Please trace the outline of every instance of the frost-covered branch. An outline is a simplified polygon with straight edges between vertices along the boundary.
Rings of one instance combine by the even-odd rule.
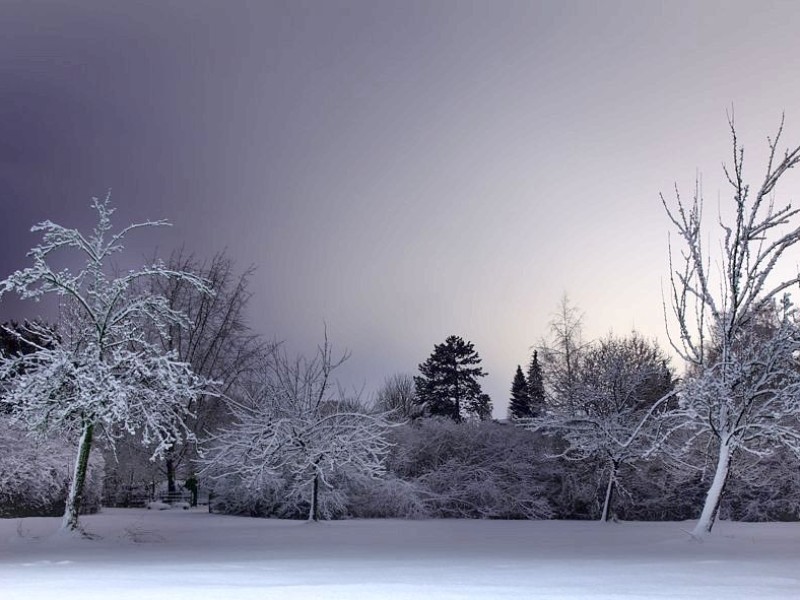
[[[132,284],[145,279],[180,279],[204,294],[211,293],[204,281],[195,275],[167,269],[160,262],[116,277],[110,262],[113,255],[123,250],[124,235],[142,227],[166,225],[162,220],[135,224],[113,234],[110,218],[114,211],[108,196],[103,200],[94,199],[92,206],[99,219],[90,236],[45,220],[31,230],[42,233],[42,241],[29,252],[34,265],[14,273],[0,283],[0,297],[12,291],[24,299],[56,294],[62,298],[62,317],[57,334],[41,329],[30,340],[32,350],[5,357],[0,362],[0,377],[7,388],[1,401],[11,410],[12,419],[37,432],[68,431],[79,434],[81,440],[64,521],[64,529],[76,530],[85,475],[94,436],[99,434],[112,441],[123,432],[139,435],[157,458],[177,440],[187,437],[186,419],[191,401],[207,391],[208,379],[195,374],[190,365],[152,343],[144,334],[147,326],[163,331],[187,326],[186,317],[157,295],[140,293]],[[54,270],[48,261],[56,251],[78,250],[84,261],[81,270]]]
[[[610,519],[612,494],[619,484],[619,471],[622,466],[632,464],[642,459],[656,442],[657,426],[652,416],[663,409],[673,396],[672,375],[665,358],[657,346],[635,335],[625,339],[608,338],[585,350],[571,386],[572,402],[568,404],[556,404],[542,417],[520,420],[519,424],[527,429],[557,437],[560,450],[552,456],[574,461],[598,460],[608,471],[607,491],[602,512],[602,520]]]
[[[716,471],[696,533],[701,534],[711,531],[731,462],[739,452],[766,454],[781,445],[793,450],[798,449],[792,432],[797,411],[798,367],[794,358],[798,345],[797,329],[788,298],[780,297],[800,282],[800,275],[779,274],[787,253],[800,242],[799,210],[790,204],[776,205],[774,195],[779,180],[800,162],[800,146],[786,151],[781,158],[776,150],[783,131],[783,119],[774,139],[768,139],[769,152],[764,180],[755,191],[744,180],[744,156],[731,114],[729,118],[733,152],[733,166],[724,170],[732,192],[732,217],[719,216],[720,253],[712,258],[717,269],[711,271],[712,255],[702,244],[702,238],[709,235],[702,221],[702,190],[699,183],[692,203],[686,207],[677,191],[674,207],[662,197],[663,206],[682,244],[683,268],[675,268],[670,246],[671,289],[672,309],[678,331],[675,347],[692,368],[680,391],[679,411],[670,416],[681,423],[666,426],[671,433],[684,428],[716,438],[719,452]]]
[[[333,360],[331,348],[326,339],[313,359],[289,359],[281,349],[275,349],[267,360],[262,372],[263,379],[255,387],[245,403],[231,403],[232,425],[223,428],[208,440],[205,455],[200,461],[203,475],[221,482],[235,481],[238,485],[266,495],[271,488],[286,486],[288,494],[305,498],[309,508],[309,519],[320,519],[320,489],[333,490],[337,477],[352,476],[379,478],[385,474],[385,458],[391,446],[386,434],[391,425],[387,413],[370,414],[356,402],[345,399],[340,393],[331,389],[331,374],[343,360]]]

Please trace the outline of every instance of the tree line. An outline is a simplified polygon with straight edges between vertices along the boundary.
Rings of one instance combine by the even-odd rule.
[[[764,178],[750,186],[744,179],[744,155],[731,117],[733,163],[724,171],[732,193],[730,213],[719,214],[715,228],[706,226],[701,185],[689,200],[660,198],[678,243],[669,247],[670,283],[665,301],[672,346],[684,362],[678,374],[658,345],[635,334],[584,342],[580,312],[564,298],[550,324],[550,334],[512,374],[507,423],[491,422],[492,402],[479,385],[485,373],[473,344],[457,335],[447,336],[419,366],[418,375],[391,375],[371,402],[345,392],[334,377],[347,354],[336,356],[327,337],[311,357],[289,357],[280,346],[250,332],[245,318],[251,269],[239,274],[224,253],[205,263],[181,252],[120,275],[112,265],[127,236],[144,227],[160,227],[164,220],[113,228],[111,198],[92,201],[98,224],[88,234],[46,221],[32,228],[42,239],[29,253],[32,264],[0,281],[0,299],[11,292],[27,300],[55,294],[61,301],[58,323],[6,323],[0,335],[0,422],[7,451],[0,460],[1,508],[64,505],[64,530],[81,532],[79,515],[94,508],[103,482],[107,501],[125,503],[145,481],[163,480],[173,493],[183,480],[200,481],[213,490],[216,509],[234,513],[319,518],[343,516],[418,516],[508,518],[699,518],[692,535],[707,535],[719,515],[754,519],[798,517],[794,505],[800,490],[794,466],[800,451],[800,326],[788,293],[800,280],[781,268],[800,239],[799,209],[775,203],[777,183],[800,161],[800,147],[778,152],[782,126],[770,141]],[[72,251],[82,258],[78,270],[56,268],[54,257]],[[74,445],[74,459],[64,461],[68,445]]]

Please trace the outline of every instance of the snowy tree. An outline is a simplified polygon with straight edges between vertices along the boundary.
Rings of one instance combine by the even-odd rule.
[[[41,346],[47,346],[51,338],[58,337],[54,327],[37,321],[32,323],[26,321],[21,324],[13,321],[0,324],[0,361],[9,360],[17,356],[34,352]],[[10,412],[11,406],[0,401],[0,412]],[[9,379],[8,375],[4,379],[0,379],[0,399],[6,386],[5,380]],[[41,331],[47,332],[45,336],[41,335]]]
[[[559,455],[569,460],[587,462],[592,465],[591,472],[604,472],[606,481],[600,519],[606,521],[612,517],[614,495],[621,484],[621,470],[641,459],[656,442],[655,420],[647,420],[658,407],[663,407],[672,390],[672,375],[664,355],[655,343],[650,343],[634,333],[627,339],[607,338],[583,351],[580,367],[575,373],[572,387],[573,404],[554,407],[544,416],[519,422],[525,427],[555,435],[565,444]]]
[[[0,356],[7,358],[19,354],[26,354],[35,351],[36,347],[45,344],[46,340],[36,333],[42,329],[50,332],[48,335],[48,339],[57,333],[53,327],[43,323],[37,322],[31,324],[26,321],[21,324],[13,321],[0,324]],[[30,340],[34,342],[32,345],[25,340]]]
[[[577,412],[575,389],[583,350],[586,346],[583,340],[583,315],[566,294],[560,300],[558,307],[549,324],[551,338],[541,343],[539,348],[543,361],[543,371],[545,386],[547,390],[547,405],[553,407],[558,407],[560,412]]]
[[[492,409],[490,399],[481,389],[478,379],[487,375],[480,366],[481,360],[472,343],[457,336],[449,336],[444,343],[435,345],[432,355],[423,363],[419,365],[420,375],[414,378],[415,382],[417,401],[429,415],[449,417],[458,422],[468,417],[486,419],[490,417]]]
[[[415,397],[414,377],[404,373],[396,373],[386,378],[383,384],[376,394],[375,405],[378,411],[390,413],[393,421],[401,422],[417,417],[419,412]]]
[[[390,447],[386,434],[390,426],[386,414],[369,414],[355,401],[347,400],[332,380],[332,374],[348,356],[335,361],[327,339],[311,360],[300,357],[291,361],[281,349],[276,348],[266,361],[262,380],[244,403],[231,403],[233,422],[210,439],[205,457],[200,460],[204,474],[226,486],[245,490],[255,498],[264,497],[277,488],[307,504],[309,521],[318,521],[324,513],[320,505],[321,493],[334,491],[337,478],[352,476],[379,478],[385,473],[384,459]]]
[[[716,446],[716,467],[694,535],[711,532],[733,461],[739,453],[766,455],[781,445],[800,452],[800,438],[796,420],[800,407],[800,394],[795,356],[798,345],[797,332],[787,315],[782,315],[768,337],[758,335],[756,324],[790,288],[800,283],[800,275],[785,271],[786,254],[800,242],[799,209],[776,205],[774,196],[777,184],[800,160],[800,146],[779,155],[778,149],[783,123],[774,139],[768,139],[769,150],[765,178],[753,189],[744,181],[744,153],[739,143],[733,119],[729,118],[733,152],[733,168],[724,170],[733,193],[730,214],[722,210],[718,220],[719,253],[704,245],[710,232],[703,225],[703,193],[698,181],[692,202],[686,204],[677,190],[673,208],[662,195],[661,200],[681,243],[681,261],[676,265],[671,261],[671,302],[678,333],[672,337],[673,345],[690,366],[690,373],[680,389],[681,409],[679,427],[691,428],[697,435],[710,435]]]
[[[43,327],[35,331],[44,344],[30,335],[23,340],[35,350],[4,358],[0,364],[0,376],[6,387],[2,399],[15,420],[40,433],[56,430],[76,433],[80,437],[62,527],[63,531],[80,531],[79,519],[89,458],[94,436],[101,432],[109,441],[121,432],[138,433],[144,443],[153,447],[153,457],[159,456],[186,433],[185,422],[189,402],[204,390],[206,383],[172,352],[165,352],[148,340],[144,330],[151,325],[165,332],[174,324],[186,324],[185,316],[170,308],[164,297],[136,291],[138,281],[151,278],[181,278],[202,291],[208,291],[204,282],[192,274],[169,270],[160,262],[116,276],[112,260],[123,248],[124,236],[141,227],[167,225],[162,221],[134,224],[113,233],[111,218],[113,212],[108,195],[104,200],[93,199],[92,207],[98,213],[98,223],[89,235],[45,220],[31,229],[42,234],[42,241],[29,252],[34,265],[16,272],[0,283],[0,295],[15,292],[23,299],[36,299],[52,294],[61,298],[62,312],[57,335]],[[62,260],[59,251],[77,252],[83,260],[82,270],[57,269],[53,262]]]
[[[529,418],[533,416],[530,400],[528,382],[527,382],[520,366],[518,364],[511,388],[511,395],[508,412],[510,420],[515,421],[521,418]]]
[[[403,505],[412,511],[412,515],[442,518],[495,518],[534,519],[552,517],[552,510],[544,496],[541,446],[529,431],[490,421],[467,421],[459,423],[445,417],[419,419],[410,425],[397,428],[391,433],[396,441],[389,459],[389,470],[405,485],[392,485],[391,492],[403,499]],[[390,505],[396,503],[396,498],[386,500]]]
[[[218,382],[212,395],[199,395],[190,399],[187,408],[191,414],[187,423],[193,436],[212,430],[217,422],[225,418],[224,405],[217,397],[232,394],[267,349],[261,338],[252,333],[246,323],[245,313],[250,294],[248,286],[253,269],[248,269],[237,275],[232,260],[223,253],[215,255],[208,263],[202,263],[193,256],[178,252],[170,256],[166,264],[168,269],[176,272],[191,273],[204,281],[214,294],[206,293],[184,278],[156,278],[146,282],[150,294],[166,298],[169,308],[184,315],[190,324],[187,328],[176,322],[166,330],[153,327],[148,328],[148,338],[165,352],[174,352],[179,359],[189,364],[194,372],[210,381]],[[164,452],[164,468],[169,492],[175,492],[178,470],[195,447],[184,438]]]
[[[719,509],[720,518],[741,521],[797,521],[800,516],[800,471],[797,467],[796,457],[786,447],[777,447],[770,454],[761,456],[743,451],[732,464]],[[704,493],[708,487],[705,481]]]
[[[74,442],[59,435],[53,435],[46,438],[32,435],[20,424],[13,424],[9,416],[3,415],[0,419],[0,517],[47,516],[63,511],[70,480]],[[95,455],[90,461],[83,507],[86,512],[95,512],[99,507],[102,484],[102,459]]]

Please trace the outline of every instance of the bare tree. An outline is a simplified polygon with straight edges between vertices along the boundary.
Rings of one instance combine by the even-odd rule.
[[[780,270],[787,252],[800,241],[799,211],[788,204],[776,207],[774,195],[779,180],[800,161],[800,146],[779,155],[778,146],[783,128],[783,120],[774,139],[768,139],[769,151],[766,173],[758,187],[752,188],[744,180],[744,152],[738,141],[733,116],[729,116],[733,153],[733,168],[724,170],[732,191],[732,218],[718,217],[719,253],[709,249],[704,243],[709,232],[703,226],[703,193],[698,180],[692,202],[685,203],[676,187],[674,207],[661,195],[662,203],[681,243],[680,262],[676,265],[670,248],[672,310],[678,333],[670,337],[674,348],[688,362],[690,371],[681,388],[677,428],[690,428],[698,435],[713,435],[717,449],[716,467],[694,535],[711,532],[731,465],[738,452],[769,453],[773,447],[783,445],[800,451],[796,417],[800,408],[796,365],[793,354],[797,347],[797,332],[787,314],[782,316],[766,340],[756,333],[758,322],[790,288],[800,283],[800,275],[781,276]]]
[[[421,415],[421,411],[416,403],[415,386],[413,376],[405,373],[395,373],[385,379],[384,383],[377,393],[375,401],[377,411],[390,413],[392,420],[402,422]]]
[[[575,413],[578,409],[575,391],[582,353],[586,346],[583,340],[583,315],[564,293],[549,324],[551,338],[541,343],[539,348],[543,361],[543,370],[547,404],[551,407],[558,407],[560,412]]]
[[[1,401],[10,406],[12,417],[34,431],[67,430],[81,434],[62,527],[65,531],[80,531],[79,516],[89,458],[96,429],[111,439],[121,431],[140,435],[144,444],[151,446],[153,458],[162,455],[176,440],[187,434],[185,421],[191,401],[206,387],[206,380],[196,375],[179,357],[152,344],[145,334],[145,323],[165,332],[171,327],[188,325],[183,314],[171,308],[163,296],[133,292],[138,282],[154,278],[179,278],[202,292],[211,293],[203,280],[193,274],[171,270],[159,262],[121,276],[115,275],[112,260],[121,251],[125,235],[141,227],[167,225],[162,221],[134,224],[113,233],[110,219],[113,212],[108,195],[103,202],[95,198],[92,205],[98,216],[98,223],[89,235],[46,221],[31,228],[33,232],[43,232],[41,243],[30,250],[33,266],[14,273],[0,283],[0,295],[14,291],[24,299],[54,294],[62,298],[63,315],[57,335],[42,326],[25,343],[35,345],[35,351],[0,359],[0,377],[8,386]],[[85,263],[77,273],[52,266],[53,256],[64,250],[77,251]]]
[[[191,365],[194,372],[214,383],[213,394],[190,399],[187,409],[192,415],[187,424],[194,437],[214,428],[218,422],[226,418],[226,405],[220,398],[234,393],[249,372],[256,367],[267,349],[267,344],[250,330],[246,321],[246,308],[251,295],[248,286],[253,266],[238,275],[232,260],[223,253],[216,254],[209,262],[202,262],[180,251],[171,255],[167,263],[168,268],[175,271],[191,273],[205,281],[214,294],[205,294],[182,279],[159,279],[148,282],[151,294],[163,296],[171,309],[185,315],[190,325],[184,328],[173,325],[166,331],[153,327],[147,331],[152,340],[166,352],[173,352],[183,361]],[[169,492],[176,491],[177,472],[195,447],[184,438],[179,440],[164,453],[164,467]]]
[[[468,421],[460,423],[443,417],[421,419],[410,425],[403,425],[392,432],[398,440],[390,459],[392,473],[405,485],[393,485],[388,489],[395,498],[387,498],[377,490],[376,496],[389,506],[398,502],[412,508],[416,516],[440,518],[467,518],[538,519],[551,517],[553,512],[545,496],[545,485],[541,461],[542,449],[536,436],[521,429],[490,421]]]
[[[232,480],[243,487],[265,495],[270,488],[283,487],[290,496],[303,497],[308,505],[309,520],[318,521],[321,516],[320,497],[323,490],[333,490],[336,477],[351,474],[369,477],[381,477],[385,471],[384,461],[390,446],[386,433],[390,425],[385,414],[370,414],[356,401],[347,399],[332,379],[332,374],[348,355],[334,361],[327,338],[312,360],[301,357],[291,361],[281,349],[275,349],[266,361],[262,381],[244,404],[232,404],[233,422],[211,438],[205,457],[200,460],[204,473],[217,480]]]
[[[557,437],[562,443],[563,450],[556,456],[593,465],[592,474],[603,472],[606,482],[600,519],[607,522],[612,516],[614,494],[624,483],[620,475],[622,469],[640,461],[655,442],[656,432],[656,420],[648,420],[652,412],[665,405],[664,400],[672,389],[672,374],[664,354],[657,345],[634,334],[628,338],[620,339],[609,337],[588,348],[584,348],[580,368],[576,370],[571,390],[574,400],[574,404],[555,407],[542,417],[520,420],[521,425],[534,431],[540,431]]]

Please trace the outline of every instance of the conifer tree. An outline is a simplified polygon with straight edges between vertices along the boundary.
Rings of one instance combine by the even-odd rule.
[[[482,392],[478,378],[487,375],[479,365],[481,360],[472,343],[468,342],[457,336],[449,336],[443,344],[435,345],[433,354],[423,363],[419,365],[421,376],[415,376],[416,402],[422,406],[428,415],[448,416],[459,423],[466,417],[476,417],[480,419],[489,419],[492,411],[491,402],[487,394]]]
[[[527,418],[532,416],[528,384],[520,366],[518,364],[512,384],[511,391],[511,396],[509,404],[509,416],[510,420],[515,421],[522,418]]]
[[[538,358],[538,352],[534,351],[528,370],[527,378],[529,409],[529,417],[538,417],[543,416],[546,402],[545,395],[544,380],[541,367]]]

